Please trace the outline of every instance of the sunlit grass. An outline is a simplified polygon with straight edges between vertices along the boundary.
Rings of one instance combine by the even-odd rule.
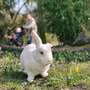
[[[49,71],[49,76],[46,78],[37,77],[34,81],[35,82],[31,83],[27,82],[26,77],[27,79],[27,75],[23,74],[25,73],[19,71],[20,69],[20,63],[19,58],[15,57],[15,55],[11,53],[8,53],[8,55],[6,55],[1,58],[0,59],[0,90],[61,90],[61,88],[68,88],[77,87],[77,85],[82,85],[88,89],[85,90],[89,90],[90,86],[90,61],[84,62],[77,62],[63,63],[57,60],[58,61],[54,61]]]

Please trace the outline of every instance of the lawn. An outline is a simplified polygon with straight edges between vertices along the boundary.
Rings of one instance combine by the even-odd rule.
[[[88,60],[81,62],[80,61],[78,62],[70,61],[72,62],[63,62],[59,60],[55,60],[58,59],[55,55],[54,61],[49,71],[49,76],[45,78],[40,77],[42,76],[37,76],[34,81],[34,82],[31,83],[27,82],[26,77],[27,79],[27,75],[26,75],[22,72],[20,70],[20,64],[19,57],[18,53],[16,57],[13,53],[10,52],[8,52],[0,58],[0,90],[90,90],[90,61]],[[59,58],[63,60],[63,56],[62,58]],[[61,56],[63,55],[61,54],[60,54]]]

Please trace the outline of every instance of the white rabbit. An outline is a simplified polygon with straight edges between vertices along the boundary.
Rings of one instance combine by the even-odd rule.
[[[34,43],[27,45],[23,50],[20,56],[21,64],[24,70],[24,71],[28,76],[27,80],[31,82],[32,80],[33,82],[34,77],[39,74],[43,75],[41,76],[44,77],[48,76],[48,71],[50,67],[50,66],[52,63],[53,58],[51,49],[52,45],[48,43],[47,44],[43,44],[40,38],[36,32],[34,31],[31,32],[32,36],[32,37],[34,41]]]

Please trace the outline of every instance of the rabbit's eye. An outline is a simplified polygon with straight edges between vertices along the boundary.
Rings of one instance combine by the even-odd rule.
[[[40,53],[42,56],[44,54],[41,50]]]

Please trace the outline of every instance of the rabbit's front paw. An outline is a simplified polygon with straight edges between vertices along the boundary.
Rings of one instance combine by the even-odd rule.
[[[47,77],[48,75],[48,73],[47,72],[43,72],[41,75],[43,76],[41,77]]]
[[[30,76],[29,75],[27,79],[29,82],[33,82],[34,77]]]

